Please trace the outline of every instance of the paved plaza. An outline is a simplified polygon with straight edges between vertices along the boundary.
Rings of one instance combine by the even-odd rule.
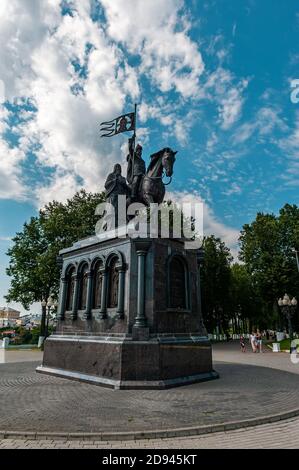
[[[116,391],[64,379],[35,374],[35,368],[41,360],[0,364],[0,400],[1,406],[0,431],[31,432],[40,433],[40,438],[6,439],[0,440],[0,448],[34,447],[47,448],[55,447],[64,448],[88,447],[109,448],[182,448],[299,447],[298,431],[299,419],[294,416],[290,419],[252,427],[185,437],[183,429],[209,426],[211,431],[219,423],[235,422],[253,419],[276,417],[291,410],[299,410],[299,365],[292,364],[288,354],[267,352],[263,354],[240,353],[237,343],[214,345],[215,368],[220,374],[221,379],[167,390],[135,391]],[[160,433],[160,438],[141,440],[141,431]],[[64,437],[43,440],[42,432],[65,433]],[[161,431],[179,429],[182,433],[169,439]],[[88,440],[82,437],[84,433],[103,433],[101,442],[97,437],[87,436]],[[115,441],[110,433],[131,433]],[[73,441],[69,433],[81,433],[81,437]]]
[[[288,420],[244,429],[208,434],[204,436],[194,436],[178,438],[153,439],[143,440],[119,441],[110,441],[102,442],[90,440],[55,440],[51,439],[45,440],[34,440],[26,439],[20,440],[12,439],[0,440],[0,449],[78,449],[182,449],[261,449],[265,448],[272,449],[278,448],[291,449],[299,449],[299,418],[295,418]]]
[[[40,351],[35,349],[21,350],[10,350],[0,349],[0,367],[2,363],[3,364],[8,363],[31,362],[37,361],[41,362],[42,360],[43,353]]]
[[[299,374],[299,364],[293,364],[288,353],[281,352],[277,353],[273,353],[271,349],[264,345],[263,348],[263,353],[252,353],[250,346],[247,342],[246,353],[241,353],[238,341],[227,343],[218,343],[213,345],[213,361],[250,365],[286,371],[292,373]]]

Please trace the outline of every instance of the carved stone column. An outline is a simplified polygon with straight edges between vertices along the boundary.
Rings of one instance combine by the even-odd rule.
[[[118,301],[117,312],[119,319],[123,319],[124,317],[124,298],[125,290],[124,292],[125,274],[125,269],[123,268],[119,268],[118,270],[119,276],[119,280],[118,297]]]
[[[60,286],[61,291],[60,297],[59,310],[58,315],[58,319],[62,321],[65,317],[66,301],[67,289],[68,285],[68,281],[66,277],[62,277],[61,279]]]
[[[76,273],[72,276],[74,280],[73,305],[72,306],[72,319],[75,320],[77,319],[78,311],[79,290],[79,283],[80,275],[77,275]]]
[[[147,320],[145,314],[145,258],[148,251],[142,250],[137,250],[138,264],[138,272],[137,295],[137,314],[135,320],[134,326],[141,327],[147,327]]]
[[[149,330],[146,316],[145,311],[145,264],[147,252],[150,245],[149,242],[138,241],[135,245],[136,249],[138,268],[137,293],[137,312],[134,323],[133,328],[133,339],[138,340],[145,340],[149,338]]]
[[[101,301],[101,305],[100,312],[98,318],[101,319],[106,319],[107,317],[107,287],[108,275],[108,271],[104,269],[102,271],[101,269],[102,275],[102,280]]]
[[[91,317],[92,302],[93,284],[93,271],[91,270],[89,270],[87,274],[87,285],[86,304],[86,308],[84,314],[84,319],[89,320]]]

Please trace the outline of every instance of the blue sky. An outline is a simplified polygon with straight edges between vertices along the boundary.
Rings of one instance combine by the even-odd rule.
[[[244,223],[250,222],[258,211],[277,212],[286,202],[298,204],[299,148],[299,105],[291,102],[291,81],[299,78],[299,6],[297,1],[263,0],[143,0],[71,0],[0,0],[0,38],[1,42],[0,79],[4,85],[5,99],[0,106],[0,306],[9,283],[4,271],[8,261],[5,253],[10,244],[10,239],[39,208],[52,199],[64,200],[81,187],[91,191],[101,190],[106,175],[117,161],[124,163],[126,151],[126,135],[110,139],[99,139],[99,122],[132,110],[135,102],[139,103],[138,134],[145,158],[166,145],[178,150],[174,179],[170,189],[172,197],[180,198],[188,196],[205,203],[204,222],[205,231],[222,237],[236,255],[238,233]]]

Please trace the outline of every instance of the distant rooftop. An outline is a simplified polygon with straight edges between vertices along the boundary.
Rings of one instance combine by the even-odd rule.
[[[0,307],[0,311],[4,312],[15,313],[20,313],[20,311],[18,311],[12,308],[8,307]]]

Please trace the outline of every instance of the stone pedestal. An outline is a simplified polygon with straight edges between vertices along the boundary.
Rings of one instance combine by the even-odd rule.
[[[213,371],[211,345],[202,321],[200,305],[200,293],[197,251],[185,250],[184,241],[172,239],[133,239],[127,236],[112,238],[108,236],[100,240],[96,237],[84,240],[61,252],[63,260],[60,295],[59,320],[56,333],[45,340],[43,364],[36,371],[115,388],[163,388],[216,378],[217,374]]]
[[[141,327],[134,325],[132,329],[132,339],[136,341],[148,341],[150,337],[150,331],[148,327]]]

